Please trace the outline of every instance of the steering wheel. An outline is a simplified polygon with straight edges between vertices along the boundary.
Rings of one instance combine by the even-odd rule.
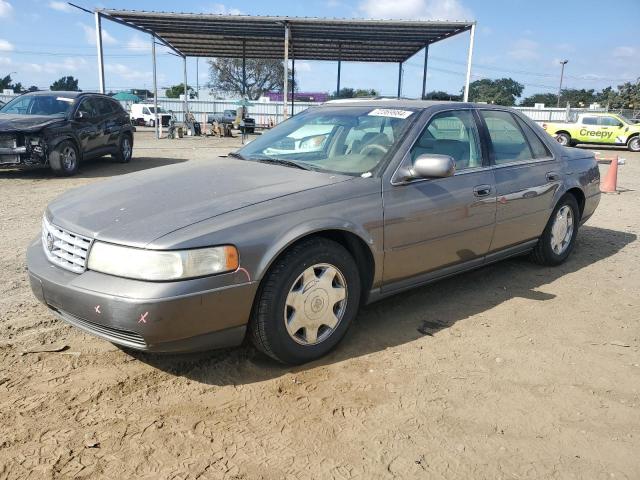
[[[375,151],[381,152],[382,154],[386,154],[388,150],[388,148],[382,145],[373,143],[372,144],[368,144],[363,147],[360,152],[363,155],[369,155],[369,154],[374,152]],[[368,152],[369,149],[372,152]]]

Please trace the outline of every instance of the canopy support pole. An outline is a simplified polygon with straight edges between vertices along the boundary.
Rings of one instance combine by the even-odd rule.
[[[158,98],[157,79],[156,56],[156,46],[155,37],[151,34],[152,52],[153,78],[154,105],[154,123],[155,135],[156,139],[160,138],[159,132],[158,109]]]
[[[188,110],[188,97],[187,76],[187,57],[183,55],[183,64],[184,86],[184,120],[186,123],[186,117]]]
[[[425,47],[424,58],[423,74],[422,91],[422,95],[421,97],[423,101],[426,97],[426,83],[427,77],[428,63],[429,47],[428,43]]]
[[[293,57],[292,60],[292,84],[291,89],[292,93],[291,102],[291,115],[293,116],[295,115],[294,111],[295,99],[295,57]]]
[[[285,121],[288,117],[288,71],[289,49],[289,24],[285,22],[284,55],[284,71],[283,106],[283,118]]]
[[[246,95],[246,41],[247,40],[243,39],[242,50],[242,93],[243,99]]]
[[[402,77],[403,63],[399,61],[398,84],[397,97],[398,99],[401,97],[402,81]]]
[[[475,23],[471,25],[470,34],[470,38],[468,54],[467,67],[466,78],[464,92],[464,96],[463,101],[468,103],[469,96],[469,92],[471,75],[471,71],[473,52],[474,45],[475,29],[476,25]]]
[[[341,62],[342,46],[340,43],[339,45],[338,61],[337,76],[337,82],[336,97],[340,99],[341,77]]]
[[[96,39],[97,55],[98,67],[99,83],[99,87],[100,93],[104,94],[106,93],[105,82],[104,70],[103,47],[102,36],[101,19],[101,15],[98,11],[94,13],[95,21]]]

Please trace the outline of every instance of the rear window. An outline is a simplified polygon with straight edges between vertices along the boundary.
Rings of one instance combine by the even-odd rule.
[[[524,121],[520,118],[516,116],[517,120],[525,134],[533,153],[534,158],[548,158],[552,156],[551,153],[531,127]]]

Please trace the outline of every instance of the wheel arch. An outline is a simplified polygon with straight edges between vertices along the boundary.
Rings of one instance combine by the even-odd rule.
[[[66,141],[70,141],[75,147],[78,153],[79,161],[82,161],[83,157],[83,152],[81,148],[78,140],[72,135],[65,135],[63,136],[59,136],[48,142],[48,150],[47,157],[54,150],[62,143]]]
[[[586,197],[584,193],[580,188],[576,187],[572,187],[567,190],[565,194],[573,195],[576,200],[578,204],[579,208],[580,220],[584,212],[585,203],[586,201]]]
[[[256,276],[261,284],[270,270],[279,258],[296,245],[311,238],[325,238],[341,245],[353,256],[359,271],[361,279],[361,302],[365,303],[376,277],[376,268],[377,264],[372,246],[374,242],[365,235],[343,226],[328,226],[318,227],[303,231],[297,230],[287,235],[265,255],[263,262],[259,265]]]

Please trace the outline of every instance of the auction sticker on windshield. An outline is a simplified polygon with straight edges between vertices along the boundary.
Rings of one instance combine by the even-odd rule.
[[[367,115],[372,116],[378,116],[394,118],[405,119],[409,117],[413,113],[412,111],[393,109],[374,109]]]

